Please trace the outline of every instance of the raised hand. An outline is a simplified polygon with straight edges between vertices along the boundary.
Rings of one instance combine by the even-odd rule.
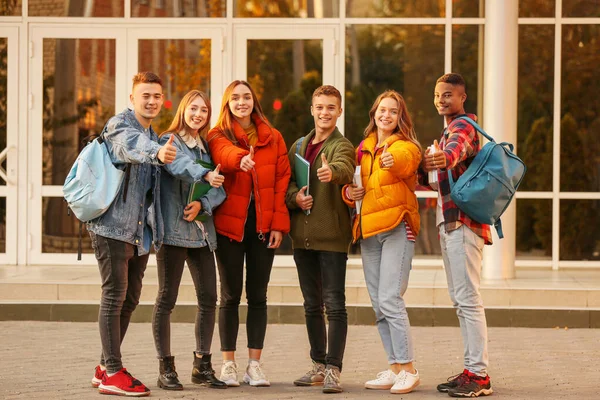
[[[254,168],[255,162],[253,161],[254,155],[254,150],[253,146],[250,146],[250,151],[248,155],[244,156],[241,160],[240,165],[240,169],[245,172],[247,172]]]
[[[177,148],[174,146],[172,144],[176,134],[171,134],[166,144],[160,148],[159,153],[158,151],[157,157],[161,162],[165,164],[169,164],[173,162],[176,158]]]
[[[220,174],[220,170],[221,164],[218,164],[214,171],[210,171],[206,174],[204,178],[212,187],[217,188],[221,187],[224,181],[224,176]]]
[[[312,196],[308,195],[305,195],[305,194],[307,187],[305,186],[300,189],[296,196],[296,202],[299,207],[303,210],[307,210],[311,209],[313,204],[313,200]]]
[[[387,151],[388,150],[388,146],[387,142],[384,146],[383,150],[380,157],[380,162],[383,168],[389,168],[393,166],[394,164],[394,159],[392,154]]]
[[[183,215],[183,219],[189,222],[193,221],[201,210],[202,208],[201,202],[197,201],[190,202],[184,209]]]
[[[433,149],[425,155],[425,168],[427,171],[444,168],[446,167],[447,161],[444,153],[439,147],[437,140],[434,140]]]
[[[317,176],[320,181],[324,183],[330,182],[332,179],[332,171],[330,167],[324,154],[322,153],[321,152],[321,156],[322,166],[318,169],[317,170]]]

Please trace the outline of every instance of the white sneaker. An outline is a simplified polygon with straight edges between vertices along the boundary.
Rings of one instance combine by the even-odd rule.
[[[243,381],[251,386],[259,387],[257,386],[270,386],[270,383],[262,369],[262,363],[255,361],[250,361],[246,369]]]
[[[220,380],[227,384],[229,386],[235,387],[240,386],[238,379],[238,375],[237,364],[233,361],[229,361],[224,362],[221,369]]]
[[[388,370],[377,373],[377,378],[366,382],[365,387],[366,389],[387,390],[391,389],[396,379],[397,375],[393,371],[388,369]]]
[[[409,373],[403,370],[398,374],[394,383],[394,384],[390,390],[391,394],[403,394],[408,393],[415,389],[420,383],[419,373],[415,368],[415,374]]]

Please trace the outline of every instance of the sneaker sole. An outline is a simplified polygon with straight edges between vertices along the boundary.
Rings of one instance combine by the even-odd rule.
[[[131,397],[143,397],[150,396],[151,392],[152,391],[144,392],[127,392],[117,388],[115,387],[109,386],[107,387],[99,387],[99,393],[104,394],[111,395],[115,395]]]
[[[91,383],[92,387],[97,388],[98,388],[102,381],[101,380],[94,377],[91,381]]]
[[[253,387],[268,387],[270,386],[270,382],[265,380],[257,381],[252,380],[249,375],[245,375],[243,381],[249,385]]]
[[[323,393],[331,394],[338,393],[342,393],[343,391],[343,389],[339,388],[340,389],[334,388],[324,388],[323,391]]]
[[[240,382],[236,380],[225,380],[221,378],[219,379],[224,382],[228,387],[238,387],[240,386]]]
[[[367,389],[376,390],[390,390],[393,386],[393,384],[380,385],[372,384],[367,384],[367,383],[363,386]]]
[[[317,386],[321,386],[323,385],[323,381],[317,382],[311,382],[295,381],[292,383],[296,386],[304,387]]]
[[[491,388],[489,389],[483,389],[477,392],[461,393],[448,393],[450,397],[472,397],[487,396],[492,394],[493,393],[493,389]]]
[[[414,383],[410,388],[402,389],[390,389],[390,393],[395,394],[406,394],[411,392],[417,387],[420,385],[420,379]]]

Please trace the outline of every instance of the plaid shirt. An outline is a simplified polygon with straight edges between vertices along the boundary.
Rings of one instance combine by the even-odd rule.
[[[450,185],[447,171],[452,170],[454,182],[465,172],[472,161],[481,148],[479,137],[475,128],[466,121],[453,119],[442,133],[440,141],[440,149],[445,153],[446,161],[446,169],[438,169],[438,181],[439,189],[442,200],[442,208],[446,231],[452,231],[464,224],[484,240],[486,244],[492,244],[492,237],[489,225],[479,223],[473,220],[455,205],[450,196]],[[427,174],[419,170],[419,181],[428,186],[427,179]],[[473,114],[466,114],[472,119],[476,121],[477,117]]]

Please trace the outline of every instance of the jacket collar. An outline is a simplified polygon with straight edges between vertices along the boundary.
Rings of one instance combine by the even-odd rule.
[[[126,108],[123,113],[125,117],[129,124],[133,126],[135,128],[143,132],[147,132],[148,131],[153,137],[155,134],[151,124],[147,131],[140,123],[135,116],[135,111],[129,108]]]
[[[255,114],[252,114],[252,118],[257,130],[258,139],[255,147],[260,147],[265,146],[271,141],[273,133],[271,128]],[[248,146],[248,138],[244,130],[237,120],[233,119],[232,124],[234,132],[235,137],[238,142]]]
[[[377,144],[377,134],[378,133],[374,132],[370,134],[365,139],[363,145],[363,150],[366,150],[373,154],[374,154],[377,149],[375,148]],[[392,134],[384,142],[384,144],[387,144],[389,148],[395,142],[401,139],[400,135],[396,134]],[[383,146],[379,147],[382,148]]]
[[[343,137],[343,136],[339,130],[336,125],[334,130],[331,134],[323,143],[322,148],[326,146],[329,142],[337,140]],[[316,130],[312,129],[306,138],[306,144],[302,144],[305,149],[307,147],[309,143],[311,143],[313,139],[316,134]]]

